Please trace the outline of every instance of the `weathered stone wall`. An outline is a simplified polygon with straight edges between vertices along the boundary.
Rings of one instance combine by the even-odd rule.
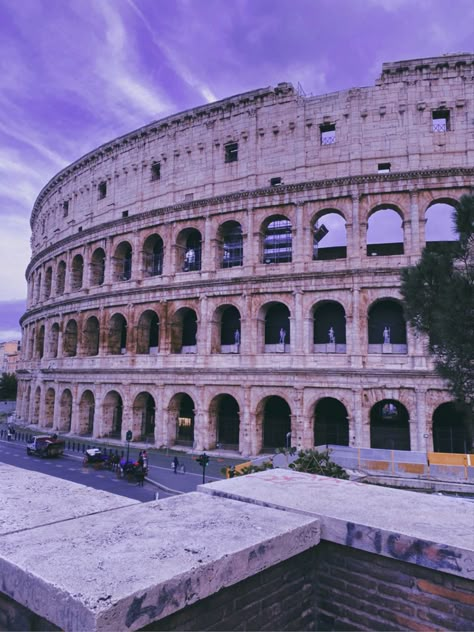
[[[18,412],[21,419],[66,432],[83,433],[89,404],[93,413],[92,436],[110,435],[108,395],[120,396],[123,421],[120,434],[132,429],[135,441],[141,439],[138,398],[144,393],[153,398],[156,445],[171,445],[176,439],[176,399],[188,394],[194,403],[194,441],[198,449],[212,449],[218,440],[213,412],[217,397],[233,395],[240,411],[239,451],[248,455],[261,451],[263,440],[261,408],[268,397],[282,395],[291,410],[292,446],[314,446],[314,407],[323,396],[337,399],[347,407],[349,446],[370,447],[370,408],[381,399],[397,399],[408,411],[410,449],[433,449],[432,420],[436,407],[451,400],[443,382],[436,377],[426,351],[427,340],[407,328],[405,344],[384,346],[368,342],[369,310],[381,300],[399,301],[400,269],[417,261],[425,244],[426,211],[436,202],[455,204],[462,194],[472,191],[474,144],[469,128],[474,100],[472,83],[473,55],[455,55],[385,65],[376,86],[309,98],[298,95],[289,84],[251,92],[167,118],[100,147],[61,172],[40,193],[32,213],[33,258],[28,268],[28,309],[22,321],[23,335],[19,380]],[[394,210],[401,218],[403,234],[402,254],[370,256],[367,252],[367,231],[372,215],[384,207]],[[313,257],[315,223],[333,210],[345,221],[346,255],[328,261]],[[344,309],[346,343],[337,350],[313,344],[315,313],[329,300]],[[291,221],[292,262],[269,265],[262,260],[266,226],[277,215]],[[291,341],[284,349],[264,344],[264,323],[269,307],[277,302],[289,308]],[[222,262],[223,224],[231,220],[241,224],[243,245],[242,265],[225,269]],[[237,307],[242,331],[238,353],[223,353],[218,337],[224,308]],[[199,230],[202,240],[202,263],[200,271],[182,271],[186,231]],[[176,342],[184,309],[196,312],[198,340],[189,353],[177,348]],[[145,313],[154,313],[159,323],[159,341],[153,352],[139,347]],[[161,273],[150,275],[148,240],[158,235],[164,244]],[[111,353],[111,323],[118,314],[125,320],[127,339],[119,353]],[[446,132],[435,132],[432,118],[435,111],[449,112]],[[124,243],[131,247],[130,274],[119,274]],[[226,162],[226,143],[238,143],[238,160]],[[335,125],[335,136],[323,143],[323,126]],[[160,179],[153,178],[152,165],[160,162]],[[97,322],[97,346],[91,333],[92,318]],[[103,279],[98,280],[97,269],[104,258]],[[390,172],[378,172],[381,163],[390,163]],[[273,177],[282,178],[278,186],[269,186]],[[106,184],[105,196],[99,199],[102,184]]]

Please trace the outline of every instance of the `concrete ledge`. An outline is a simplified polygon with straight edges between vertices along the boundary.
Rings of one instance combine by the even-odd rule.
[[[67,631],[138,629],[274,565],[318,545],[320,535],[319,522],[312,516],[282,511],[195,492],[161,501],[116,508],[67,520],[64,511],[57,522],[19,531],[17,521],[10,527],[5,516],[3,534],[0,538],[0,573],[3,594]],[[57,487],[60,499],[72,484],[58,479],[50,479],[50,488]],[[8,496],[14,492],[0,480],[0,490],[11,506]]]
[[[9,533],[20,531],[96,513],[103,512],[123,507],[132,507],[141,503],[128,498],[43,474],[0,463],[0,536]]]
[[[311,515],[319,518],[321,522],[321,539],[467,578],[474,579],[474,503],[457,499],[386,488],[307,474],[296,473],[291,470],[276,469],[199,486],[199,491],[247,502]]]

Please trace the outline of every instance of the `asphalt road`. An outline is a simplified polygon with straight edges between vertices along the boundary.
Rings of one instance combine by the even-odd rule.
[[[104,470],[98,471],[90,467],[84,467],[82,463],[82,456],[67,454],[58,458],[44,459],[26,454],[26,443],[0,440],[0,461],[21,468],[39,472],[85,485],[90,487],[125,496],[143,502],[147,502],[155,499],[157,491],[160,499],[173,495],[146,481],[143,487],[138,487],[136,483],[117,478],[116,473]]]

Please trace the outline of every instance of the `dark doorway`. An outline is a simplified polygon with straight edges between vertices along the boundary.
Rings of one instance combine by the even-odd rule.
[[[410,441],[409,418],[407,410],[400,402],[393,400],[382,400],[373,406],[370,413],[370,422],[371,448],[375,448],[395,450],[410,450]]]
[[[229,395],[223,395],[219,401],[217,413],[217,441],[223,449],[238,449],[239,441],[239,431],[240,415],[239,406],[235,398]]]
[[[284,344],[290,344],[290,313],[288,308],[283,304],[277,303],[270,306],[267,311],[265,317],[265,344],[277,344],[281,342],[281,332],[283,329],[285,333],[284,338]]]
[[[287,434],[291,432],[291,411],[289,406],[285,400],[277,396],[272,396],[267,399],[264,406],[263,417],[263,450],[285,447],[287,444]]]
[[[194,403],[190,396],[183,394],[180,399],[177,422],[176,441],[177,444],[188,445],[193,445],[194,437]]]
[[[314,442],[315,446],[331,444],[349,446],[349,427],[347,411],[344,405],[339,400],[329,397],[327,397],[320,400],[315,407],[314,422]]]
[[[452,402],[440,405],[435,411],[433,417],[433,435],[434,451],[437,452],[467,454],[470,450],[470,440],[467,428],[465,411],[458,407]]]

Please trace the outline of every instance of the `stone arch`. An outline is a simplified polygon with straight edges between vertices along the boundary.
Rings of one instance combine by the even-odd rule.
[[[472,440],[472,430],[469,426],[467,409],[454,402],[445,402],[437,407],[433,415],[432,429],[433,435],[433,448],[435,452],[454,453],[461,453],[465,454],[471,452]]]
[[[75,319],[70,319],[67,323],[64,333],[63,346],[63,355],[66,357],[71,357],[76,356],[77,352],[78,334],[78,330],[77,323]]]
[[[225,268],[229,268],[243,265],[243,236],[242,227],[240,223],[234,220],[229,220],[220,225],[217,234],[217,267]]]
[[[240,351],[241,337],[241,317],[240,312],[236,306],[229,304],[225,304],[218,307],[214,313],[211,324],[211,353],[237,353]]]
[[[313,323],[313,343],[315,352],[335,352],[344,353],[346,350],[346,317],[344,307],[339,302],[330,300],[318,302],[312,309]]]
[[[58,354],[59,337],[60,327],[58,323],[53,323],[50,330],[49,339],[49,357],[56,358]]]
[[[82,354],[85,356],[95,356],[99,354],[100,332],[99,320],[94,316],[89,316],[86,321],[83,332],[82,343]]]
[[[160,324],[158,316],[154,310],[145,310],[140,316],[137,327],[136,350],[136,354],[154,354],[158,353],[159,345],[159,339],[160,333],[159,328]]]
[[[282,448],[289,444],[289,439],[291,435],[291,410],[289,405],[285,399],[279,396],[273,395],[269,395],[261,400],[258,405],[256,411],[256,417],[257,423],[262,429],[262,451],[273,451],[277,448]]]
[[[118,439],[122,439],[123,401],[121,396],[115,389],[108,392],[103,401],[102,408],[102,436]]]
[[[155,415],[156,407],[154,398],[147,392],[142,392],[137,395],[134,401],[132,409],[132,426],[133,440],[136,440],[151,443],[155,443]]]
[[[194,310],[186,307],[182,307],[176,311],[171,320],[171,353],[195,353],[197,342],[197,316]]]
[[[99,247],[94,250],[91,257],[90,264],[90,286],[99,286],[103,285],[105,278],[105,266],[106,256],[105,252],[103,248]]]
[[[71,290],[76,291],[82,288],[83,284],[84,262],[82,255],[78,254],[72,259],[71,268]]]
[[[347,257],[347,245],[346,222],[345,216],[340,210],[330,208],[318,211],[312,221],[313,243],[313,260],[331,260],[345,258]]]
[[[368,215],[367,234],[367,245],[366,252],[368,256],[399,255],[404,254],[404,219],[402,211],[396,206],[388,204],[382,204],[372,208]]]
[[[35,354],[37,358],[42,359],[44,355],[45,328],[45,326],[41,325],[38,330],[38,332],[36,338],[36,352]]]
[[[226,393],[220,394],[213,398],[210,404],[209,411],[209,417],[211,430],[210,433],[211,441],[215,440],[215,445],[222,449],[239,450],[240,424],[240,408],[238,402],[232,395]]]
[[[270,301],[262,306],[259,311],[257,326],[258,330],[257,334],[259,342],[262,341],[264,352],[289,352],[291,341],[290,310],[285,303],[278,301]]]
[[[292,223],[290,219],[284,215],[278,214],[266,218],[262,224],[261,231],[262,236],[261,249],[262,252],[261,261],[266,264],[290,263],[292,260]]]
[[[147,237],[143,245],[143,267],[145,276],[157,276],[163,273],[164,244],[160,235],[156,234],[153,234]]]
[[[132,273],[132,259],[133,253],[131,244],[127,241],[123,241],[116,247],[113,259],[114,264],[113,267],[113,281],[126,281],[131,279]]]
[[[192,446],[194,442],[195,414],[195,407],[193,399],[187,393],[181,392],[174,395],[170,401],[168,408],[170,423],[174,422],[175,426],[170,433],[170,437],[174,437],[174,443],[182,445],[188,445]]]
[[[49,265],[45,272],[44,291],[45,299],[46,299],[50,298],[52,289],[52,267],[50,266]]]
[[[195,228],[186,228],[179,233],[176,242],[178,256],[177,271],[196,271],[201,270],[202,260],[202,236],[200,231]]]
[[[68,433],[71,431],[72,409],[72,405],[73,401],[72,394],[69,388],[65,388],[62,393],[59,404],[59,410],[58,431]]]
[[[368,335],[369,353],[378,353],[384,351],[400,353],[407,353],[407,339],[406,324],[402,306],[399,300],[391,298],[380,298],[370,305],[368,312]]]
[[[55,392],[51,387],[46,390],[45,396],[44,417],[44,427],[48,428],[52,428],[54,423]]]
[[[57,266],[56,275],[56,294],[59,296],[63,294],[65,290],[66,270],[66,264],[64,260],[60,260]]]
[[[40,409],[41,397],[41,387],[37,386],[35,390],[32,409],[31,416],[31,420],[32,424],[39,424]]]
[[[347,409],[341,401],[332,397],[322,397],[316,404],[314,408],[314,445],[317,446],[333,444],[333,445],[349,446],[349,422]]]
[[[439,198],[430,202],[425,212],[425,238],[426,246],[432,249],[440,246],[440,244],[447,244],[457,243],[459,239],[454,220],[453,215],[458,204],[458,201],[447,198]]]
[[[119,313],[115,313],[110,319],[109,323],[107,347],[109,355],[118,355],[126,353],[127,341],[127,322],[124,316]]]
[[[82,394],[79,402],[78,413],[78,434],[82,436],[92,436],[94,432],[95,402],[95,397],[91,390],[85,390]]]
[[[370,411],[370,434],[371,448],[376,448],[392,450],[410,450],[410,439],[409,416],[408,412],[404,405],[397,400],[389,399],[384,399],[373,405]]]

